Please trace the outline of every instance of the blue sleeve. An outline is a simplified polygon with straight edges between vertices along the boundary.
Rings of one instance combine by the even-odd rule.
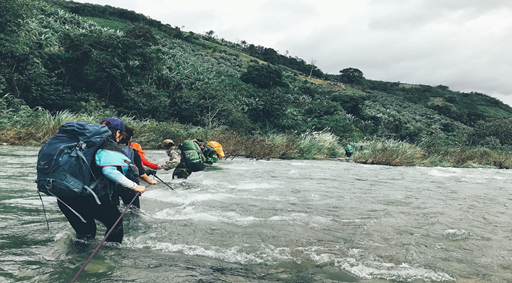
[[[105,176],[105,177],[114,182],[120,185],[129,189],[134,189],[137,185],[136,183],[132,181],[127,178],[120,172],[119,172],[115,166],[108,166],[102,168],[102,172]]]
[[[97,166],[104,167],[108,167],[112,166],[117,167],[121,167],[123,171],[123,174],[126,174],[130,160],[127,156],[122,153],[110,150],[100,149],[96,152],[95,157],[95,161]]]

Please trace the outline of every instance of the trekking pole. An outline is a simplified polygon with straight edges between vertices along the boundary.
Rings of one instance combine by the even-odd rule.
[[[117,220],[112,227],[107,233],[99,244],[95,249],[88,259],[81,268],[75,276],[70,282],[70,283],[74,283],[85,268],[99,249],[104,242],[114,229],[123,216],[127,211],[138,196],[139,196],[140,192],[138,192]]]
[[[147,175],[149,176],[153,176],[163,183],[171,189],[174,190],[170,185],[165,182],[160,178],[157,176],[156,175],[156,170],[150,169],[145,169]]]
[[[154,174],[153,176],[163,183],[171,189],[174,190],[174,189],[160,178]]]

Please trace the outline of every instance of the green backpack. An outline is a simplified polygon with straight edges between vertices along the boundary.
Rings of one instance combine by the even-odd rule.
[[[185,162],[186,168],[193,172],[202,171],[205,167],[204,162],[205,158],[199,145],[191,140],[187,140],[182,142],[179,147],[182,153],[182,157]]]
[[[217,153],[213,147],[207,145],[203,151],[203,155],[204,154],[206,159],[206,163],[215,163],[219,161],[219,158]]]

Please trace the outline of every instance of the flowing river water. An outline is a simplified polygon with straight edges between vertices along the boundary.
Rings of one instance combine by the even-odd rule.
[[[174,191],[162,184],[150,186],[141,199],[141,211],[131,210],[124,216],[125,237],[121,246],[106,244],[102,246],[76,282],[466,282],[512,282],[512,227],[511,192],[512,170],[403,167],[376,166],[337,161],[310,161],[286,160],[256,161],[240,157],[221,161],[184,181],[172,180],[171,171],[158,171],[157,176],[172,186]],[[74,232],[59,209],[54,198],[43,196],[50,229],[48,230],[35,184],[38,147],[0,146],[0,155],[3,164],[0,174],[0,282],[70,282],[104,236],[105,229],[100,223],[97,238],[88,244],[74,241]],[[147,159],[162,164],[167,158],[163,150],[150,150],[146,155]]]

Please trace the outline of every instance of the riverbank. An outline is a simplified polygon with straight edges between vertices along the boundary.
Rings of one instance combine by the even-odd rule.
[[[301,135],[291,134],[265,134],[249,136],[240,134],[224,127],[203,128],[171,122],[157,122],[153,120],[137,120],[132,117],[118,117],[135,130],[134,141],[140,143],[145,149],[155,149],[160,148],[160,142],[164,139],[169,138],[177,142],[189,139],[199,138],[208,141],[213,140],[222,144],[227,158],[231,158],[242,155],[248,158],[259,159],[305,159],[303,160],[341,158],[345,156],[344,147],[346,142],[327,131],[310,131]],[[350,160],[357,163],[397,166],[480,168],[493,168],[508,169],[512,168],[512,153],[488,149],[483,147],[463,147],[439,145],[416,145],[401,141],[373,138],[369,138],[353,142],[352,146],[356,149]],[[16,113],[3,113],[0,123],[0,145],[11,145],[41,146],[47,140],[56,133],[61,125],[70,121],[79,121],[97,123],[105,117],[114,117],[115,113],[104,113],[92,115],[76,114],[64,111],[52,115],[43,109],[33,110],[23,108]]]

